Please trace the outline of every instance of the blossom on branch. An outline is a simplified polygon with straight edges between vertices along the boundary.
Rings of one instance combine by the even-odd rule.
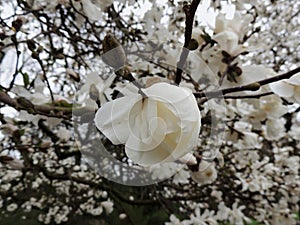
[[[281,97],[290,99],[295,102],[300,103],[300,73],[297,73],[289,79],[287,80],[281,80],[277,82],[270,84],[270,87],[272,91],[276,94]]]
[[[244,46],[240,44],[240,42],[247,32],[251,21],[254,18],[249,14],[243,15],[239,12],[236,12],[231,20],[226,19],[224,14],[219,14],[216,19],[215,28],[215,34],[213,38],[220,45],[221,49],[234,56],[238,55],[243,52],[247,51],[247,47]]]
[[[118,98],[103,105],[97,112],[95,118],[95,122],[98,129],[114,144],[125,144],[125,151],[128,157],[135,163],[146,166],[164,162],[170,162],[180,158],[190,151],[196,146],[201,124],[201,118],[196,99],[190,90],[185,88],[175,86],[162,82],[156,83],[147,88],[142,88],[139,93],[127,93],[124,97]]]

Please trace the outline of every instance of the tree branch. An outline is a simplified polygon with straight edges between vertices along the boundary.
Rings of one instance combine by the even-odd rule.
[[[177,64],[177,68],[175,78],[175,80],[174,80],[176,84],[180,84],[183,70],[182,70],[188,56],[189,52],[188,46],[189,46],[191,40],[193,27],[194,17],[199,4],[200,4],[200,0],[193,0],[191,4],[189,5],[186,3],[184,4],[183,9],[185,13],[186,17],[185,28],[185,40],[184,44],[180,57],[180,59]]]
[[[16,109],[17,110],[24,110],[31,114],[36,115],[36,114],[43,115],[49,117],[53,117],[65,119],[70,119],[72,115],[72,107],[63,107],[48,105],[35,105],[28,100],[26,98],[26,102],[30,103],[31,107],[26,107],[25,104],[23,105],[19,103],[16,99],[12,98],[6,93],[0,90],[0,102],[1,102]]]
[[[237,86],[235,87],[218,90],[205,92],[198,92],[194,93],[195,97],[199,98],[206,97],[207,99],[214,98],[222,97],[222,96],[227,94],[232,93],[243,91],[254,91],[258,90],[261,86],[282,80],[287,79],[300,72],[300,67],[280,75],[262,80],[249,84],[241,86]]]

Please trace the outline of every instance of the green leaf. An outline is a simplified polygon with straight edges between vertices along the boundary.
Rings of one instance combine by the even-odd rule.
[[[26,88],[29,84],[30,84],[29,77],[27,73],[22,73],[23,79],[23,81]]]

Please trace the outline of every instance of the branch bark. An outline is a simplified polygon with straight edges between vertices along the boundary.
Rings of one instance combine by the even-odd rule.
[[[192,35],[193,26],[194,18],[196,11],[201,0],[193,0],[191,4],[189,6],[186,2],[185,5],[183,7],[186,17],[185,28],[185,40],[184,44],[180,57],[180,59],[177,64],[177,68],[174,82],[179,85],[181,81],[182,77],[183,68],[189,53],[189,51],[188,47],[190,43]]]
[[[36,105],[32,103],[31,102],[32,107],[26,107],[23,105],[19,104],[17,100],[11,97],[6,93],[0,90],[0,102],[1,102],[16,109],[17,110],[24,110],[31,114],[35,115],[40,114],[38,115],[43,115],[49,117],[53,117],[65,119],[70,119],[72,115],[72,107],[63,107],[48,105]],[[29,103],[29,100],[25,100],[28,101]]]
[[[300,67],[299,67],[295,69],[287,72],[283,74],[269,78],[252,83],[246,85],[223,89],[219,90],[204,92],[198,92],[194,93],[194,97],[200,98],[204,97],[208,99],[222,97],[222,96],[227,94],[232,93],[243,91],[254,91],[259,89],[260,88],[256,89],[255,87],[260,87],[265,85],[268,84],[282,80],[291,78],[294,74],[300,73]]]

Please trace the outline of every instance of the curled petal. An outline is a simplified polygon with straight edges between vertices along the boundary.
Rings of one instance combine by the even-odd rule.
[[[296,86],[298,87],[295,87],[294,93],[294,97],[297,102],[300,103],[300,86]]]
[[[237,34],[233,32],[229,31],[223,31],[225,32],[218,33],[218,34],[214,36],[214,40],[218,42],[222,50],[223,50],[229,53],[230,54],[234,55],[239,46],[238,43],[239,38]]]
[[[289,83],[295,85],[300,85],[300,73],[298,73],[294,75],[288,80],[286,81]]]
[[[110,102],[105,103],[97,112],[95,116],[95,123],[97,128],[114,144],[123,144],[127,141],[129,133],[128,134],[129,128],[129,115],[132,107],[141,99],[141,95],[138,95],[129,97],[123,97]]]
[[[293,96],[294,89],[293,85],[289,84],[284,81],[280,81],[270,84],[270,87],[273,92],[281,97],[289,97]]]

